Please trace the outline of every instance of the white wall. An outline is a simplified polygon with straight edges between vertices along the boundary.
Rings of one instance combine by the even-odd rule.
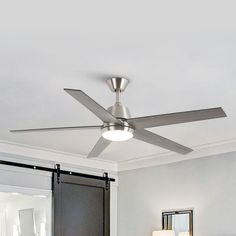
[[[119,176],[118,201],[118,236],[151,236],[152,230],[161,228],[161,210],[194,208],[194,236],[231,236],[236,235],[236,178],[236,152],[222,155],[202,158],[165,165],[122,172]]]
[[[51,190],[51,173],[35,170],[26,169],[17,167],[12,167],[8,166],[0,165],[0,185],[18,186],[20,187],[36,189],[49,190]]]

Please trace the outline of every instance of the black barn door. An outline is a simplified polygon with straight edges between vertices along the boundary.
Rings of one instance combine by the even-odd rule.
[[[54,236],[110,236],[110,188],[106,188],[106,181],[100,180],[82,177],[66,175],[61,174],[59,183],[58,184],[56,174],[54,174],[53,183],[53,196],[54,230]]]

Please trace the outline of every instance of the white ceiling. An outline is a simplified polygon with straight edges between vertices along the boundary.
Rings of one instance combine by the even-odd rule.
[[[0,103],[0,140],[18,143],[86,156],[100,136],[100,131],[77,131],[25,134],[13,134],[8,131],[12,129],[101,124],[98,119],[70,96],[63,91],[64,87],[81,89],[106,108],[113,104],[115,98],[105,83],[105,79],[113,75],[125,76],[131,81],[122,99],[124,104],[130,108],[133,117],[221,106],[225,109],[228,118],[151,129],[159,134],[193,148],[224,141],[236,139],[236,101],[236,28],[235,1],[102,1],[54,1],[50,0],[44,1],[11,0],[0,4],[0,86],[1,90]],[[121,162],[122,161],[156,155],[167,151],[160,148],[134,140],[111,144],[99,158]]]

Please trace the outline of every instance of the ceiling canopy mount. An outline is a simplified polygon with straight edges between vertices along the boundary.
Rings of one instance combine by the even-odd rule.
[[[121,77],[114,77],[112,78],[107,80],[107,83],[110,88],[112,92],[124,92],[129,82],[129,80],[125,78]]]

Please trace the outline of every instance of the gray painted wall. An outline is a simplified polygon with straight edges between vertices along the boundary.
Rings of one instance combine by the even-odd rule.
[[[236,153],[229,153],[227,154],[190,160],[166,165],[121,172],[119,176],[118,203],[118,236],[150,236],[153,230],[161,228],[161,210],[194,208],[194,236],[231,236],[236,235]]]
[[[35,170],[37,171],[23,168],[8,166],[0,165],[0,185],[17,186],[27,188],[40,189],[47,190],[51,190],[51,173]]]

